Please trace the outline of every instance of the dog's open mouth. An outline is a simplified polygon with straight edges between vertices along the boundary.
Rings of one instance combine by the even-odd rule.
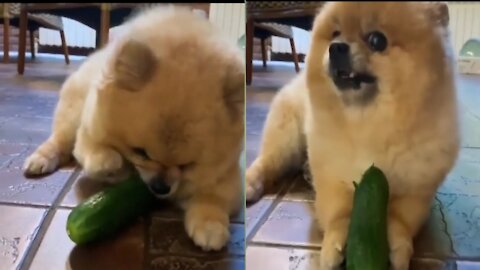
[[[346,89],[350,89],[359,90],[362,83],[367,84],[371,84],[376,82],[376,78],[374,76],[367,73],[354,72],[352,71],[348,72],[340,70],[334,70],[332,73],[332,78],[337,87],[342,90]]]

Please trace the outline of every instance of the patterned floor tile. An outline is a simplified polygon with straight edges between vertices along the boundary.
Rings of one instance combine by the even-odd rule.
[[[0,205],[0,211],[1,215],[0,220],[0,269],[5,270],[12,270],[16,269],[24,258],[25,254],[37,232],[37,230],[45,214],[45,209],[10,206],[4,206]]]

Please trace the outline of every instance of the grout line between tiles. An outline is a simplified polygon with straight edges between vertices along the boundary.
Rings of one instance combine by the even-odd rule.
[[[31,204],[27,203],[23,203],[7,202],[0,202],[0,206],[6,206],[23,207],[30,208],[43,209],[47,209],[51,207],[48,205]]]
[[[286,180],[287,181],[280,190],[277,195],[273,200],[271,204],[250,231],[249,235],[247,235],[246,239],[247,247],[251,240],[260,228],[270,215],[276,207],[282,200],[285,195],[288,191],[295,183],[295,180],[296,182],[298,176],[294,176],[290,183],[288,183],[288,179],[284,179],[284,181]]]
[[[60,205],[58,206],[57,207],[57,211],[58,209],[67,210],[72,210],[72,209],[76,207],[74,206],[65,206]]]
[[[230,225],[245,225],[245,223],[241,221],[230,221]]]
[[[260,242],[251,242],[249,246],[256,247],[275,248],[300,250],[315,251],[317,252],[321,251],[321,247],[309,246],[304,246],[285,244],[280,243]],[[464,262],[480,262],[480,258],[465,257],[459,256],[455,257],[449,256],[417,256],[413,255],[412,260],[418,259],[422,260],[426,259],[435,260],[439,260],[445,262],[459,262],[457,261]]]
[[[69,177],[64,186],[61,190],[57,197],[52,204],[47,210],[38,228],[34,238],[25,252],[25,254],[19,265],[17,269],[20,270],[28,270],[30,267],[35,255],[39,248],[52,221],[58,207],[72,186],[81,171],[77,166]]]
[[[293,249],[300,249],[305,250],[320,251],[322,247],[318,246],[299,246],[295,245],[278,243],[262,242],[250,242],[250,245],[256,247],[265,247],[274,248]]]

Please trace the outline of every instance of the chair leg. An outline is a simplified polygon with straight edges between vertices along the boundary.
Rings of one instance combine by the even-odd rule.
[[[17,70],[18,74],[23,75],[25,66],[25,59],[26,43],[27,21],[27,13],[26,9],[22,5],[20,13],[19,30],[19,45],[18,43],[19,48],[18,55]]]
[[[297,73],[300,71],[299,65],[298,56],[296,52],[294,41],[294,39],[293,38],[289,38],[292,52],[293,60],[294,58],[295,69]]]
[[[267,66],[267,52],[265,44],[266,39],[264,38],[262,38],[261,41],[262,57],[263,63],[263,67],[266,68]]]
[[[36,55],[35,54],[35,37],[34,33],[36,33],[32,30],[28,32],[30,32],[30,43],[31,55],[32,59],[35,59]]]
[[[249,85],[251,84],[253,73],[252,61],[253,59],[253,34],[254,28],[253,19],[249,19],[247,20],[246,31],[246,72],[246,84]]]
[[[5,17],[4,16],[3,25],[3,63],[9,63],[9,49],[10,35],[9,37],[10,31],[10,22],[9,18]]]
[[[66,64],[68,65],[70,63],[69,58],[68,47],[66,43],[66,40],[65,35],[63,30],[59,30],[60,34],[62,45],[63,50]]]
[[[97,49],[101,48],[102,39],[101,36],[100,32],[101,32],[100,28],[99,28],[95,30],[95,47],[96,45],[95,49]]]

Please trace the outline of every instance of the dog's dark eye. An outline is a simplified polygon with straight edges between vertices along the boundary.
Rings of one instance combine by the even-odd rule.
[[[182,171],[190,169],[194,166],[194,163],[192,162],[188,163],[186,163],[184,164],[178,165],[178,168]]]
[[[341,32],[337,30],[332,33],[332,38],[334,38],[338,37],[341,33]]]
[[[387,40],[384,34],[380,32],[376,31],[369,33],[367,37],[367,41],[370,48],[374,51],[381,52],[385,50],[387,46]]]
[[[143,148],[136,147],[132,149],[134,153],[146,159],[150,159],[145,149]]]

